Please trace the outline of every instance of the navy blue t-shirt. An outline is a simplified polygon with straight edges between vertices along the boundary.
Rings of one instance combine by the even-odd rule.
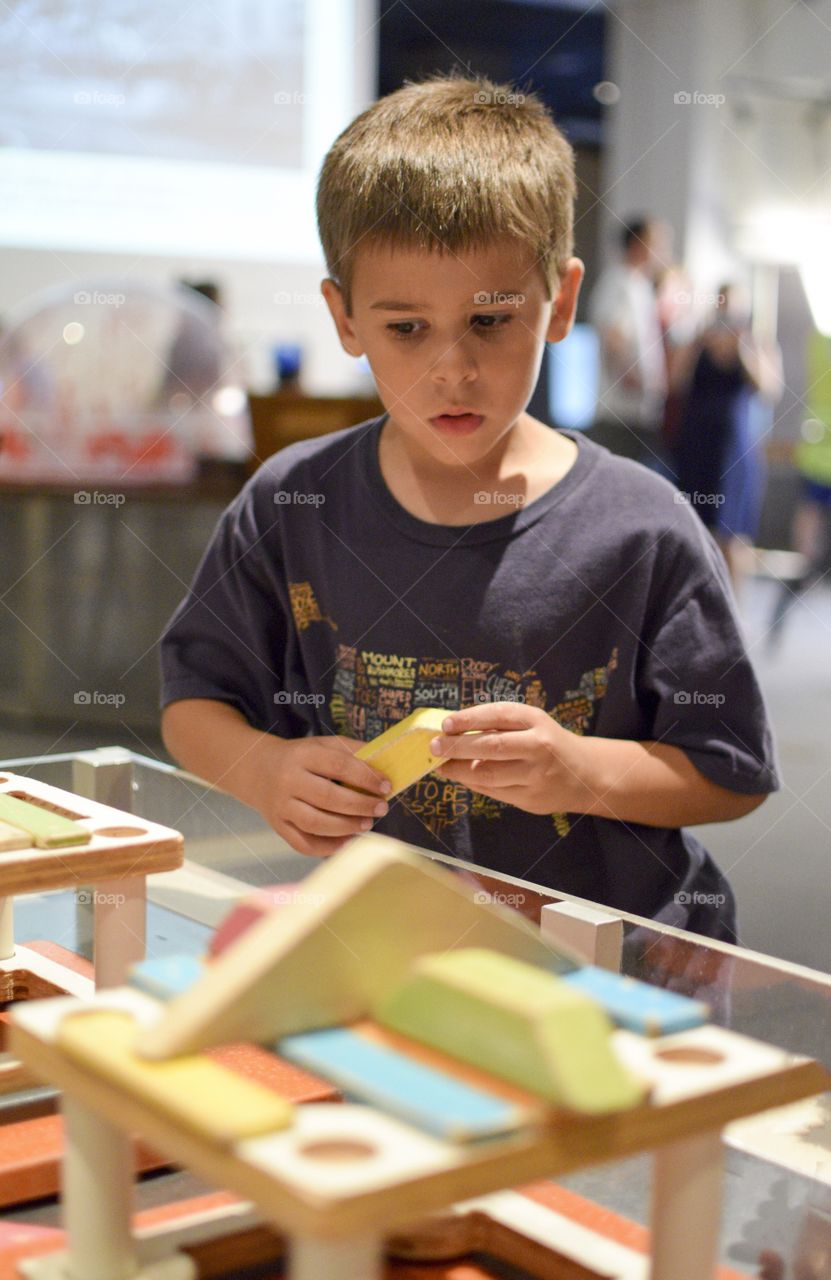
[[[537,499],[496,519],[463,527],[424,522],[401,507],[384,482],[377,453],[385,415],[352,428],[285,448],[262,465],[223,515],[191,585],[162,639],[162,706],[182,698],[211,698],[236,706],[253,727],[289,738],[332,732],[368,741],[419,706],[458,708],[486,700],[515,700],[538,706],[574,733],[660,742],[680,747],[707,778],[733,791],[762,795],[779,787],[774,749],[761,693],[739,632],[723,558],[698,517],[665,480],[573,432],[578,454],[567,475]],[[734,941],[733,894],[703,847],[686,831],[573,814],[532,815],[431,773],[396,798],[375,829],[412,843],[616,908]]]

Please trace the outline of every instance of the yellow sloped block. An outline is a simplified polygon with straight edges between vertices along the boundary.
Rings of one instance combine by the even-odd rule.
[[[398,794],[449,757],[435,756],[429,751],[429,743],[441,730],[442,721],[451,713],[445,709],[425,707],[418,709],[371,741],[365,744],[355,753],[356,757],[368,763],[387,777],[392,786],[391,795]]]
[[[139,1029],[131,1015],[110,1009],[69,1015],[60,1024],[57,1041],[66,1055],[90,1069],[94,1074],[125,1087],[152,1108],[176,1119],[201,1137],[225,1145],[244,1138],[259,1136],[290,1126],[294,1115],[291,1103],[255,1082],[249,1081],[202,1055],[176,1058],[163,1062],[149,1062],[134,1055],[134,1043]]]
[[[470,948],[423,956],[415,962],[407,979],[373,1011],[379,1023],[541,1096],[553,1104],[588,1114],[603,1114],[633,1107],[642,1101],[647,1089],[617,1058],[611,1038],[613,1026],[601,1006],[557,976],[516,959],[484,948]]]

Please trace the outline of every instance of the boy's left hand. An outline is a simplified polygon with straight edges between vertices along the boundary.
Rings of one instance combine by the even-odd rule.
[[[497,702],[479,705],[450,713],[443,723],[442,733],[430,742],[430,751],[451,757],[434,771],[441,776],[460,783],[476,791],[534,814],[544,814],[569,811],[585,784],[579,769],[580,738],[562,727],[540,708],[517,703]],[[481,731],[481,736],[463,736],[469,730]]]

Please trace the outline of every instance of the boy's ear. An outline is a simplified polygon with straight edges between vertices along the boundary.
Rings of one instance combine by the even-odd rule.
[[[321,282],[321,291],[334,321],[342,347],[349,354],[356,357],[365,354],[352,322],[346,311],[342,290],[336,281],[328,277]]]
[[[584,264],[580,259],[572,257],[568,262],[560,280],[560,287],[554,299],[549,325],[546,337],[546,342],[560,342],[567,336],[573,326],[579,294],[585,270]]]

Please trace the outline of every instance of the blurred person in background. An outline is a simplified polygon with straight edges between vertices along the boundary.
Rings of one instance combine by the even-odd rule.
[[[672,228],[655,218],[639,217],[627,221],[621,233],[622,258],[602,272],[590,298],[589,315],[600,341],[600,372],[595,425],[586,434],[615,453],[644,463],[654,469],[664,470],[661,428],[667,385],[666,357],[655,285],[659,274],[670,265],[672,253]]]
[[[699,336],[678,353],[673,372],[673,389],[682,399],[674,458],[678,486],[720,545],[736,590],[743,575],[746,545],[755,541],[765,489],[765,465],[762,447],[753,429],[752,398],[758,394],[775,404],[782,392],[781,354],[775,344],[763,344],[751,333],[749,303],[745,291],[734,284],[723,284],[717,293],[715,315]]]

